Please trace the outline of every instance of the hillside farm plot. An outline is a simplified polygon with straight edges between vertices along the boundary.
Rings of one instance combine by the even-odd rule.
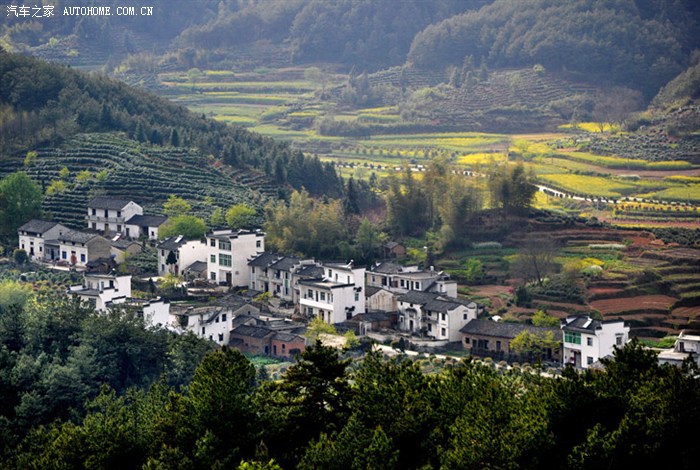
[[[643,295],[634,297],[603,299],[590,302],[591,307],[601,312],[604,316],[614,314],[619,314],[624,312],[657,313],[665,313],[670,311],[670,309],[678,299],[664,295]]]
[[[163,204],[171,194],[181,196],[193,205],[195,215],[207,218],[217,205],[224,208],[237,203],[244,203],[260,209],[276,191],[270,182],[259,173],[253,171],[237,169],[222,170],[213,165],[207,157],[187,149],[141,145],[116,134],[82,134],[66,142],[58,148],[40,148],[35,165],[24,169],[34,180],[47,182],[58,179],[61,168],[68,168],[70,175],[65,181],[71,190],[47,196],[43,204],[44,211],[62,222],[79,227],[84,226],[85,207],[89,198],[95,195],[104,195],[135,200],[150,213],[161,213]],[[22,159],[3,160],[0,170],[4,172],[14,171],[22,167]],[[80,171],[88,171],[91,176],[83,181],[78,180],[77,176]],[[105,171],[105,177],[100,179],[96,176],[101,171]]]

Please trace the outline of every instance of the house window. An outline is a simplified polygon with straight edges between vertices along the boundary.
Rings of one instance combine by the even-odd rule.
[[[62,251],[62,259],[67,259],[67,253],[66,251]]]
[[[219,323],[220,320],[218,315],[215,320],[215,323]]]
[[[585,338],[587,339],[587,346],[593,346],[593,338],[589,337]]]
[[[307,298],[312,299],[313,299],[313,291],[310,289],[308,289],[307,292]]]
[[[95,216],[96,214],[96,210],[94,207],[92,210],[92,215]]]
[[[117,232],[121,232],[122,231],[122,227],[119,223],[117,226]]]
[[[254,274],[255,274],[256,270],[255,272],[255,267],[251,267],[251,273]]]
[[[202,335],[206,334],[205,333],[205,327],[202,327]]]
[[[469,314],[465,313],[463,315],[463,320],[467,320],[468,319],[468,315]]]
[[[404,287],[404,281],[402,278],[400,281],[400,287]]]
[[[441,334],[442,336],[446,336],[446,330],[445,328],[441,328]]]
[[[219,249],[227,251],[231,251],[231,243],[228,241],[219,241]]]
[[[121,211],[117,211],[117,217],[121,217],[122,213],[121,215]]]
[[[447,314],[443,313],[441,315],[441,320],[444,321],[446,320],[446,315]]]
[[[416,290],[420,290],[420,283],[418,282],[415,283],[415,288]]]
[[[210,280],[211,280],[215,281],[216,279],[216,273],[214,272],[210,272]]]
[[[224,338],[223,332],[218,334],[219,342],[223,342]]]
[[[284,342],[282,345],[282,350],[285,351],[286,349],[286,345]]]
[[[501,341],[496,341],[496,351],[501,351]]]
[[[431,332],[432,330],[432,324],[428,324],[428,331]]]
[[[355,301],[359,301],[359,294],[357,291],[355,294]]]
[[[332,276],[332,271],[330,268],[328,271],[328,277],[331,278]]]
[[[104,217],[107,218],[108,216],[108,210],[104,210]]]
[[[210,242],[210,246],[212,247],[216,247],[216,241],[215,239],[211,239]]]
[[[593,364],[594,360],[593,361],[593,357],[588,356],[587,359],[587,365],[589,365]]]
[[[165,251],[163,250],[161,250],[161,256],[165,257]]]
[[[81,253],[80,257],[81,263],[85,263],[86,259],[86,255]]]
[[[222,322],[226,322],[227,318],[227,314],[225,313],[223,314],[222,314],[221,318]]]
[[[623,336],[621,335],[616,335],[616,345],[618,346],[622,346],[623,340]]]
[[[325,301],[325,292],[320,292],[320,299],[321,301]]]
[[[216,256],[215,254],[211,254],[210,257],[210,262],[212,263],[216,263]]]
[[[564,342],[567,343],[577,344],[581,345],[581,334],[577,332],[573,332],[565,331],[564,336]]]
[[[256,242],[256,248],[261,248],[261,242],[262,241],[258,240]]]
[[[220,254],[219,257],[219,263],[221,266],[230,267],[232,266],[232,259],[231,255]]]
[[[470,338],[464,338],[465,344],[470,344]]]
[[[92,224],[92,228],[93,230],[97,230],[97,226],[96,222],[93,222]]]

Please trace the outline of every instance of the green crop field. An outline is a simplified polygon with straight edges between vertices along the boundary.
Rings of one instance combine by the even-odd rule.
[[[566,134],[559,133],[506,135],[474,132],[447,132],[391,133],[392,127],[404,124],[397,106],[384,106],[353,109],[346,106],[339,109],[332,99],[320,100],[313,92],[319,89],[318,85],[304,79],[304,69],[267,69],[262,73],[236,73],[224,70],[206,71],[192,83],[184,72],[162,74],[160,83],[168,88],[168,96],[195,111],[228,123],[244,126],[253,131],[274,138],[289,141],[305,152],[317,154],[325,161],[335,161],[341,163],[337,168],[341,175],[365,178],[374,171],[379,177],[392,174],[406,163],[426,166],[435,156],[440,156],[461,167],[478,171],[493,161],[501,163],[506,161],[506,155],[525,162],[526,168],[537,176],[541,182],[566,192],[595,197],[623,198],[632,197],[681,202],[700,202],[700,176],[678,176],[670,173],[694,168],[690,163],[682,161],[652,162],[635,158],[622,158],[590,152],[555,149],[554,142],[566,139]],[[373,128],[371,137],[352,137],[319,135],[313,124],[329,114],[335,121]],[[611,177],[610,170],[644,170],[669,171],[669,177],[658,179]],[[562,211],[575,210],[563,203],[543,198],[536,203]],[[583,123],[578,125],[578,131],[600,133],[599,123]],[[342,75],[334,76],[335,86],[343,81]],[[612,130],[607,124],[603,129],[606,133]],[[570,131],[570,126],[561,128]]]

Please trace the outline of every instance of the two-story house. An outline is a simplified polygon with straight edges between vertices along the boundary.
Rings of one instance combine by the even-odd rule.
[[[410,291],[397,297],[398,305],[398,326],[400,330],[430,338],[452,342],[462,341],[460,329],[470,321],[476,319],[480,308],[475,302],[463,300],[438,293]]]
[[[411,290],[416,291],[420,291],[441,293],[451,297],[457,297],[457,285],[455,281],[450,281],[449,275],[441,271],[437,271],[432,267],[428,270],[423,270],[415,266],[405,266],[392,262],[382,262],[374,265],[366,274],[366,282],[367,286],[377,287],[387,290],[396,294],[404,294]]]
[[[578,368],[587,368],[601,358],[611,355],[616,347],[620,348],[628,341],[630,328],[626,326],[623,320],[602,321],[593,319],[587,315],[569,316],[561,322],[561,327],[563,338],[563,361],[564,365],[570,364]]]
[[[96,260],[100,258],[109,258],[111,255],[111,244],[109,240],[97,234],[77,231],[73,230],[66,230],[57,235],[55,239],[46,239],[44,243],[44,249],[46,253],[50,253],[56,257],[51,259],[68,263],[73,266],[82,267],[86,266],[88,262]]]
[[[260,315],[259,309],[244,299],[238,298],[229,298],[224,305],[212,305],[200,307],[187,307],[183,309],[173,311],[172,316],[178,319],[173,324],[191,332],[202,338],[211,340],[222,346],[229,344],[231,330],[237,326],[233,319],[242,316]]]
[[[120,275],[114,272],[105,274],[96,272],[92,273],[86,272],[84,278],[82,285],[69,287],[68,294],[79,297],[82,301],[87,302],[94,308],[99,311],[106,311],[111,305],[123,303],[131,296],[131,275]]]
[[[248,261],[265,250],[265,235],[262,231],[228,230],[215,230],[206,235],[206,245],[208,252],[206,260],[208,265],[209,280],[218,284],[237,287],[248,287],[250,280]]]
[[[68,228],[56,222],[33,219],[18,228],[19,244],[19,248],[25,251],[31,259],[37,261],[57,259],[61,256],[58,252],[46,251],[45,240],[54,240],[60,236],[64,232],[69,232]]]
[[[283,301],[296,304],[298,299],[295,294],[298,290],[295,286],[295,282],[299,282],[297,274],[302,268],[309,266],[316,266],[315,260],[309,259],[304,260],[291,256],[284,256],[268,252],[264,252],[251,259],[248,263],[250,278],[249,285],[249,289],[262,292],[268,292]],[[317,271],[322,272],[322,268]]]
[[[142,215],[143,211],[142,207],[132,201],[107,197],[94,197],[88,204],[86,220],[87,220],[87,228],[100,231],[107,235],[118,233],[125,233],[126,227],[126,221],[137,215]]]
[[[365,268],[355,268],[352,261],[348,264],[322,263],[317,268],[321,268],[323,274],[315,278],[300,279],[298,283],[300,312],[310,317],[319,316],[326,322],[330,324],[340,323],[350,319],[357,314],[365,313]]]
[[[673,350],[661,351],[658,356],[659,362],[661,364],[681,365],[689,356],[700,366],[700,335],[688,333],[684,329],[679,335],[675,342]]]
[[[205,262],[209,252],[206,244],[201,240],[188,240],[181,236],[173,236],[163,240],[156,245],[158,256],[158,274],[162,276],[169,273],[171,274],[180,275],[190,266],[197,261]]]
[[[159,240],[159,228],[169,219],[165,216],[157,216],[136,214],[125,221],[125,235],[130,238],[145,238],[149,240]]]
[[[558,327],[539,327],[527,324],[497,321],[490,319],[476,319],[470,321],[460,329],[463,337],[463,347],[475,355],[503,357],[513,353],[510,344],[517,336],[524,332],[547,339],[551,338],[558,345],[542,352],[542,360],[561,362],[561,333]]]

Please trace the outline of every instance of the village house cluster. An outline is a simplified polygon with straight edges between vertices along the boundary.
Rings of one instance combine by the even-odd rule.
[[[315,316],[327,323],[354,330],[361,335],[390,329],[399,334],[436,346],[459,345],[475,354],[505,357],[511,353],[510,342],[524,331],[536,334],[551,334],[556,343],[544,353],[544,359],[583,368],[590,367],[628,341],[630,328],[621,321],[603,321],[584,316],[567,317],[558,328],[541,328],[531,325],[500,322],[480,317],[484,308],[477,303],[457,297],[457,283],[441,270],[399,264],[395,259],[405,255],[405,246],[393,241],[382,247],[386,259],[368,268],[357,266],[353,262],[321,261],[277,254],[265,250],[265,234],[258,230],[213,230],[200,239],[191,240],[181,236],[159,238],[159,229],[168,219],[163,216],[143,215],[143,208],[133,201],[99,196],[88,202],[85,231],[74,230],[52,221],[32,220],[18,228],[19,246],[33,261],[66,266],[84,271],[83,285],[69,287],[68,294],[91,304],[98,312],[114,308],[130,308],[142,315],[147,325],[185,332],[251,353],[290,358],[304,350],[306,323]],[[198,306],[173,305],[162,297],[147,300],[132,298],[132,276],[117,269],[126,256],[140,252],[144,243],[152,243],[157,251],[159,276],[170,274],[183,276],[192,293],[217,294],[214,301]],[[275,299],[290,315],[272,315],[258,300],[261,296]],[[698,348],[690,337],[687,348]]]

